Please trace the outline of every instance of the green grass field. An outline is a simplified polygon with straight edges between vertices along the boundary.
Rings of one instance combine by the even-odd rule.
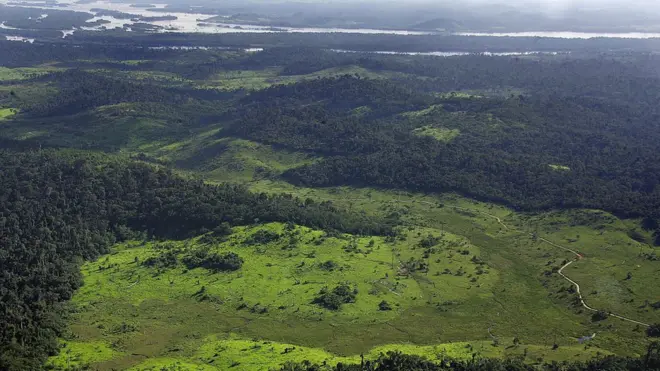
[[[18,110],[17,110],[13,108],[0,108],[0,121],[6,120],[10,118],[18,113]]]
[[[352,211],[381,216],[398,215],[403,222],[400,238],[393,243],[374,236],[323,237],[324,233],[297,226],[293,237],[281,224],[259,225],[237,228],[227,241],[214,245],[212,249],[237,252],[246,262],[239,272],[213,274],[203,269],[186,270],[182,265],[161,270],[143,267],[138,262],[160,253],[162,243],[131,242],[117,246],[112,254],[84,266],[85,285],[72,300],[79,310],[72,319],[65,352],[50,362],[61,365],[65,362],[91,363],[95,369],[157,369],[176,366],[191,369],[270,369],[288,360],[310,359],[332,363],[354,359],[362,352],[374,358],[380,350],[400,348],[433,358],[438,354],[470,357],[473,352],[484,356],[527,355],[527,361],[588,359],[600,353],[639,354],[648,343],[642,328],[613,318],[595,324],[588,313],[572,305],[567,283],[556,274],[544,275],[573,255],[530,236],[530,232],[584,253],[586,257],[565,272],[582,285],[585,298],[592,306],[648,322],[658,322],[659,313],[641,304],[657,302],[658,291],[643,284],[653,280],[656,265],[644,256],[653,252],[651,247],[628,237],[639,221],[620,220],[607,213],[585,210],[532,214],[517,213],[504,207],[478,202],[455,195],[430,195],[345,187],[322,189],[297,188],[275,179],[282,171],[316,159],[253,142],[219,136],[220,127],[199,133],[186,140],[144,141],[126,153],[143,152],[158,160],[176,164],[196,164],[182,171],[204,177],[209,181],[236,181],[246,183],[253,191],[292,194],[299,197],[333,202]],[[311,303],[320,289],[346,281],[358,287],[357,301],[334,312]],[[285,235],[280,241],[265,245],[247,245],[244,240],[262,228]],[[418,242],[429,234],[441,238],[437,250],[427,255]],[[428,272],[401,272],[411,259],[429,264]],[[183,251],[201,245],[200,240],[168,242]],[[586,346],[577,344],[577,338],[597,332],[597,337]],[[378,304],[385,299],[393,310],[380,312]],[[321,263],[334,262],[332,271],[321,270]],[[198,300],[201,287],[211,299]],[[518,337],[523,345],[513,348],[512,339]]]
[[[189,270],[182,265],[163,269],[143,267],[139,263],[170,248],[183,252],[205,245],[198,239],[155,243],[135,241],[116,246],[112,253],[82,267],[86,283],[72,300],[78,309],[71,324],[71,336],[63,353],[50,361],[55,365],[67,362],[90,363],[97,369],[120,369],[153,370],[178,365],[184,369],[221,370],[231,366],[239,370],[270,369],[288,361],[312,360],[332,363],[356,360],[360,352],[372,357],[387,349],[400,349],[434,359],[438,354],[458,357],[524,355],[529,362],[586,359],[601,354],[639,354],[648,342],[641,328],[613,318],[594,324],[588,314],[570,304],[570,295],[557,289],[569,286],[557,275],[544,276],[544,272],[572,256],[529,235],[529,230],[562,245],[578,246],[587,257],[567,273],[586,288],[594,285],[599,291],[598,298],[585,295],[591,305],[642,320],[658,321],[658,313],[627,302],[629,295],[621,295],[621,286],[652,281],[653,265],[637,255],[651,249],[627,237],[630,224],[603,212],[581,211],[529,215],[452,195],[436,196],[361,189],[297,189],[283,183],[261,180],[250,183],[255,191],[288,192],[379,215],[399,213],[406,223],[395,242],[372,236],[328,236],[323,232],[301,227],[290,229],[279,223],[238,228],[223,242],[211,244],[214,251],[233,251],[246,261],[240,270],[229,273],[213,273],[201,268]],[[334,312],[311,303],[323,287],[332,286],[347,281],[358,288],[357,301]],[[280,234],[281,238],[266,244],[249,244],[250,236],[264,230]],[[428,272],[405,272],[409,259],[429,263]],[[653,299],[656,292],[633,287],[635,303]],[[430,234],[439,240],[429,255],[419,242]],[[617,271],[623,272],[636,265],[632,280],[622,283]],[[597,332],[597,338],[587,345],[578,345],[576,338]],[[633,259],[619,270],[602,271],[621,259]],[[381,311],[377,305],[385,299],[393,310]],[[610,251],[598,255],[599,245],[607,243]],[[521,340],[521,345],[513,347],[513,337]],[[322,268],[330,260],[332,269]],[[509,229],[497,222],[498,216]]]
[[[35,77],[41,76],[48,73],[59,70],[60,69],[50,66],[44,66],[40,67],[34,67],[16,68],[12,68],[0,67],[0,81],[10,81],[23,80]]]

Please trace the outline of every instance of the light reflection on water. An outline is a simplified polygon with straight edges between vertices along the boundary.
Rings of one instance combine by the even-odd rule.
[[[482,36],[505,37],[538,37],[553,38],[576,39],[607,38],[620,38],[639,39],[660,38],[660,33],[629,32],[627,33],[600,33],[578,32],[522,32],[500,33],[489,33],[467,32],[455,33],[460,36]]]
[[[222,18],[223,16],[189,12],[164,11],[166,4],[156,4],[151,8],[133,7],[128,3],[120,3],[105,1],[98,1],[86,3],[80,3],[75,0],[60,0],[55,4],[44,4],[15,5],[18,6],[43,9],[61,9],[91,13],[94,17],[86,22],[90,23],[100,20],[110,22],[81,28],[85,30],[101,30],[119,28],[128,29],[137,22],[131,19],[120,19],[110,16],[97,16],[97,12],[91,9],[104,9],[148,17],[172,16],[178,18],[174,20],[144,21],[137,21],[159,27],[158,32],[209,33],[268,33],[279,32],[302,33],[347,33],[370,34],[413,35],[424,35],[437,34],[432,32],[401,30],[329,28],[279,27],[224,23],[217,21],[210,21],[211,18]],[[653,38],[660,38],[660,33],[645,33],[641,32],[623,33],[550,32],[525,32],[495,33],[461,32],[453,35],[466,36],[525,37],[571,38],[580,39],[586,39],[599,37],[640,39]],[[0,0],[0,4],[6,4],[15,0]],[[0,28],[11,28],[1,23]],[[159,11],[150,11],[155,8],[162,9]],[[48,14],[43,14],[40,18],[45,18]],[[71,35],[67,32],[64,37]]]

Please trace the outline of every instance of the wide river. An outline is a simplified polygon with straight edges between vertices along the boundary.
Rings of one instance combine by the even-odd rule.
[[[227,23],[207,21],[214,15],[195,13],[173,12],[165,11],[166,4],[153,3],[153,8],[159,8],[156,12],[140,7],[133,7],[128,3],[120,3],[107,1],[81,2],[74,0],[57,0],[57,2],[33,2],[27,0],[25,5],[19,6],[44,9],[43,17],[47,17],[47,11],[57,9],[71,10],[92,13],[95,17],[89,20],[90,26],[81,28],[87,30],[100,30],[118,28],[124,28],[129,30],[134,21],[126,19],[120,19],[110,16],[97,16],[97,12],[91,9],[101,9],[118,11],[131,14],[146,16],[175,16],[176,20],[155,21],[143,22],[162,27],[159,32],[208,33],[241,33],[245,32],[256,33],[288,32],[295,33],[348,33],[371,34],[414,35],[431,35],[436,33],[432,32],[402,30],[326,28],[313,28],[273,27]],[[596,33],[574,32],[525,32],[503,33],[479,33],[468,32],[454,34],[465,36],[524,37],[572,38],[584,39],[604,37],[611,38],[626,38],[637,39],[660,38],[660,33]],[[16,4],[22,0],[0,0],[0,4]],[[100,26],[90,24],[98,20],[104,20],[109,22]],[[62,30],[64,38],[76,30]]]
[[[480,36],[503,37],[538,37],[553,38],[576,39],[607,38],[620,38],[639,39],[660,38],[660,33],[629,32],[627,33],[599,33],[577,32],[572,32],[568,31],[564,32],[552,32],[541,31],[537,32],[522,32],[500,33],[489,33],[467,32],[456,33],[456,35],[465,36]]]

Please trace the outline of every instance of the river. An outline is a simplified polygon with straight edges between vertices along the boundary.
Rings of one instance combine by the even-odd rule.
[[[499,33],[460,32],[454,35],[465,36],[480,36],[503,37],[537,37],[552,38],[575,39],[608,38],[648,39],[653,38],[660,38],[660,33],[629,32],[627,33],[600,33],[578,32],[572,32],[568,31],[564,32],[552,32],[541,31],[537,32],[521,32]]]
[[[155,8],[162,9],[155,12],[147,8],[133,7],[128,3],[118,3],[106,1],[100,1],[79,3],[75,0],[59,0],[57,4],[47,3],[37,5],[33,3],[19,6],[32,8],[77,11],[91,13],[94,17],[86,22],[91,23],[100,20],[111,22],[103,25],[95,25],[82,28],[86,30],[100,30],[118,28],[128,28],[137,22],[129,19],[120,19],[110,16],[97,16],[98,12],[92,9],[102,9],[116,11],[148,17],[174,16],[177,20],[147,21],[142,21],[139,23],[146,23],[163,28],[158,32],[207,33],[269,33],[276,32],[309,33],[349,33],[372,34],[419,35],[434,34],[431,32],[399,30],[361,29],[276,27],[212,22],[208,20],[218,16],[198,13],[171,12],[165,11],[166,4],[153,4]],[[0,0],[0,4],[6,5],[13,0]]]
[[[94,17],[87,21],[91,26],[80,28],[84,30],[100,30],[120,28],[130,31],[130,26],[137,22],[129,19],[120,19],[106,15],[97,16],[97,12],[92,9],[103,9],[149,17],[162,16],[173,16],[176,20],[144,21],[140,22],[160,27],[159,32],[206,33],[268,33],[279,32],[302,33],[345,33],[368,34],[382,34],[416,36],[423,35],[433,35],[439,33],[427,31],[374,29],[360,28],[318,28],[274,27],[253,25],[225,23],[209,20],[219,16],[198,13],[176,12],[165,11],[166,5],[155,3],[151,9],[157,8],[159,11],[151,11],[150,8],[134,7],[129,3],[120,3],[107,1],[81,2],[74,0],[60,0],[56,2],[32,3],[28,5],[15,5],[15,0],[0,0],[0,4],[7,5],[44,9],[43,17],[47,17],[47,10],[70,10],[91,13]],[[660,38],[660,33],[646,33],[642,32],[620,33],[555,32],[521,32],[499,33],[460,32],[453,35],[466,36],[520,37],[534,37],[587,39],[592,38],[624,38],[637,39]],[[75,29],[62,30],[64,38],[76,31]],[[92,24],[100,20],[109,22],[102,25]],[[9,28],[2,23],[0,28]]]

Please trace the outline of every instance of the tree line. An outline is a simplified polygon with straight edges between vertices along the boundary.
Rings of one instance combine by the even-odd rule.
[[[494,359],[474,357],[470,360],[460,360],[447,357],[442,357],[435,361],[430,361],[424,357],[404,354],[400,352],[390,352],[381,355],[375,360],[364,360],[363,356],[361,363],[346,364],[340,363],[335,366],[331,366],[324,364],[317,364],[307,361],[285,364],[280,371],[446,371],[535,371],[539,370],[546,371],[585,371],[589,370],[610,371],[649,371],[660,370],[660,344],[656,342],[649,345],[646,354],[638,358],[614,356],[601,357],[584,362],[580,361],[573,362],[569,361],[534,364],[527,363],[520,357],[515,357],[504,359]]]

